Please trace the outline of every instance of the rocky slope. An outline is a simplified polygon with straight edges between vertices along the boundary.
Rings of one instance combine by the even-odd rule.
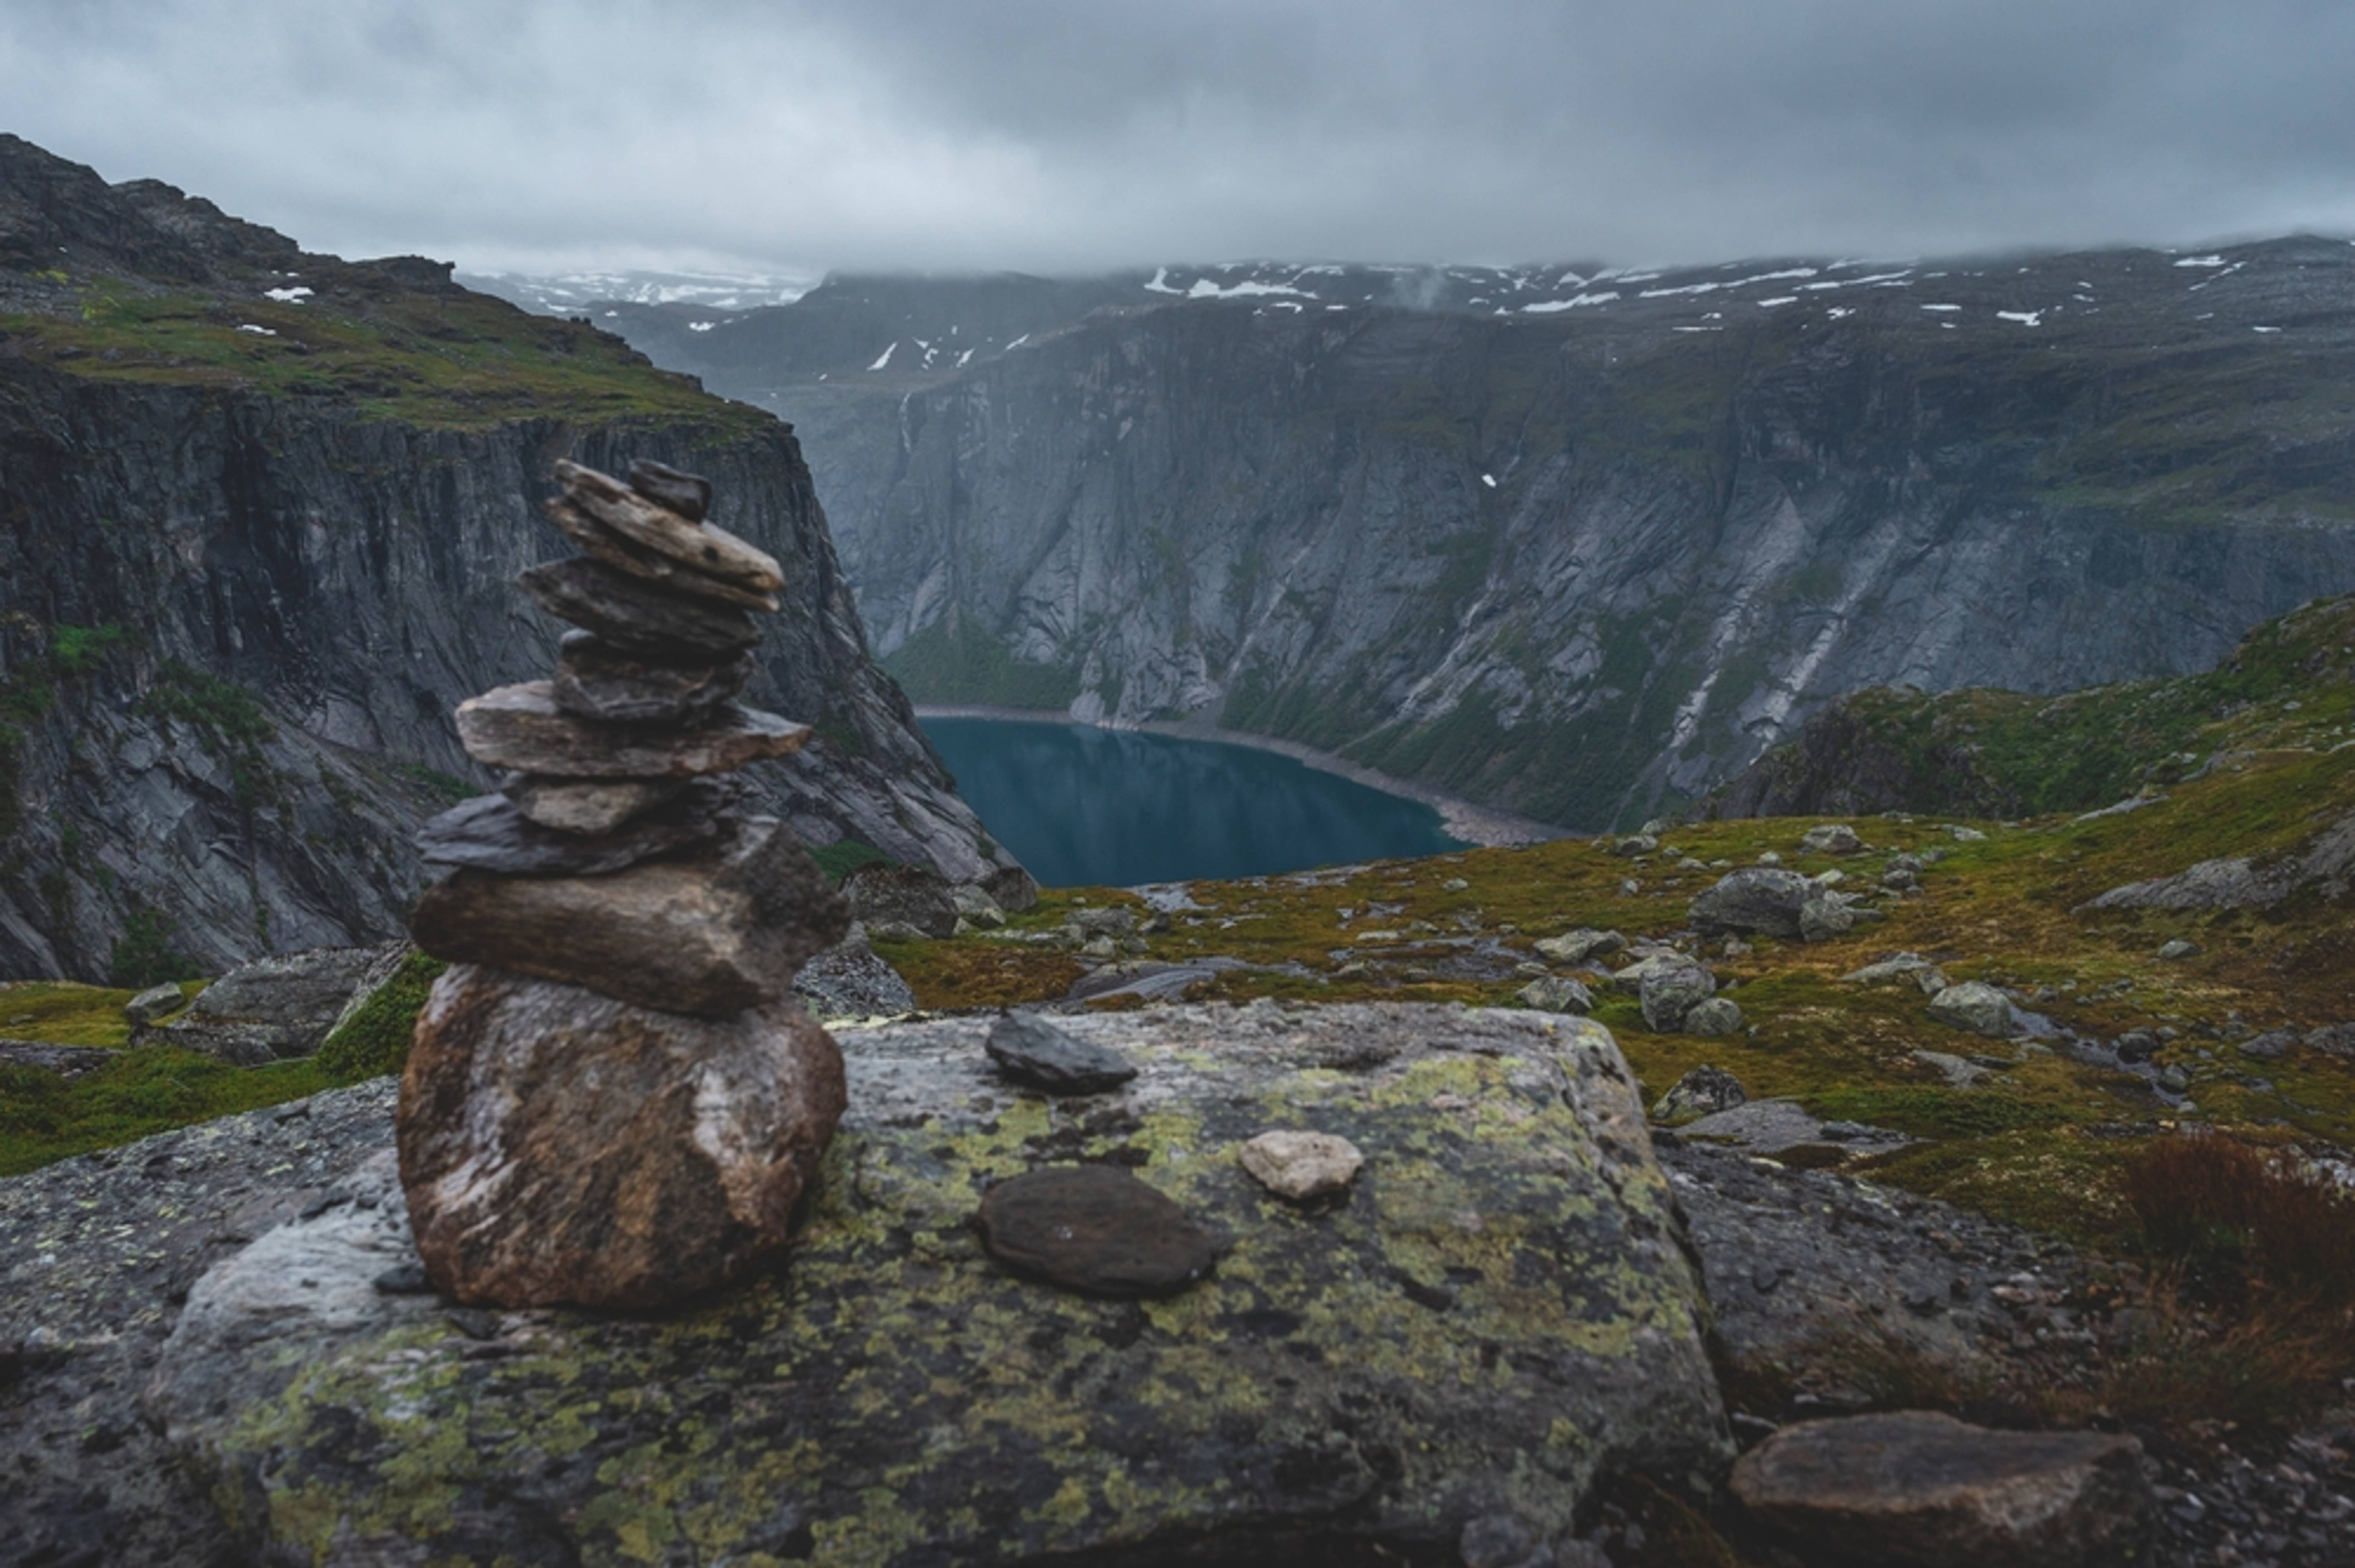
[[[2191,256],[2124,250],[1945,267],[1797,261],[1651,274],[1564,270],[1169,269],[1092,281],[837,280],[781,308],[599,305],[596,315],[657,358],[794,418],[817,456],[824,497],[878,651],[920,700],[1007,703],[1114,721],[1195,715],[1338,751],[1355,760],[1579,828],[1638,819],[1731,777],[1833,695],[1880,683],[2051,691],[2204,667],[2258,620],[2355,581],[2355,446],[2343,363],[2355,332],[2355,248],[2296,238]]]
[[[657,370],[610,335],[536,317],[450,284],[447,267],[414,259],[346,264],[150,181],[116,186],[13,137],[0,141],[0,975],[93,978],[187,960],[208,973],[259,953],[394,936],[421,879],[406,835],[422,815],[486,783],[459,750],[449,713],[464,695],[534,673],[559,630],[508,589],[516,572],[564,549],[537,512],[557,457],[615,470],[644,455],[710,475],[719,498],[714,519],[785,561],[791,582],[747,699],[817,725],[822,739],[765,777],[773,802],[814,842],[850,838],[970,877],[994,853],[917,731],[900,691],[874,667],[791,429]]]

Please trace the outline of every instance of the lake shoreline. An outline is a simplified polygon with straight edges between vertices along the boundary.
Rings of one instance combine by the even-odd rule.
[[[1313,769],[1330,774],[1392,796],[1423,804],[1437,811],[1448,834],[1466,844],[1480,847],[1515,847],[1580,836],[1565,829],[1478,804],[1452,794],[1373,770],[1335,755],[1296,743],[1262,735],[1233,731],[1199,721],[1152,721],[1117,725],[1087,724],[1060,710],[1034,710],[989,705],[915,704],[912,708],[919,722],[928,717],[1061,725],[1076,727],[1134,731],[1178,739],[1216,742],[1285,756]]]

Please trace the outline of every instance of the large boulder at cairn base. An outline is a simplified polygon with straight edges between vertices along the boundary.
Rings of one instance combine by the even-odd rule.
[[[438,980],[418,1022],[397,1117],[402,1181],[427,1277],[460,1301],[513,1307],[566,1303],[613,1308],[666,1305],[726,1282],[780,1249],[846,1101],[841,1055],[828,1035],[790,1001],[715,1022],[633,1006],[579,988],[459,965]]]
[[[752,818],[729,824],[728,836],[710,851],[691,857],[649,862],[602,875],[524,877],[460,870],[427,890],[411,919],[418,946],[449,962],[484,964],[584,986],[645,1007],[722,1018],[786,994],[801,964],[843,938],[849,927],[848,907],[796,839],[773,819]]]
[[[444,1301],[368,1287],[403,1261],[382,1212],[346,1203],[273,1232],[200,1281],[156,1381],[149,1412],[229,1506],[250,1561],[327,1563],[814,1563],[834,1568],[1312,1560],[1453,1563],[1468,1523],[1507,1517],[1540,1541],[1570,1532],[1603,1470],[1625,1467],[1673,1486],[1732,1457],[1701,1338],[1705,1307],[1670,1188],[1652,1156],[1634,1082],[1607,1031],[1584,1020],[1429,1006],[1287,1010],[1262,1004],[1066,1018],[1063,1028],[1128,1057],[1139,1076],[1083,1106],[1011,1090],[984,1054],[986,1017],[845,1031],[850,1102],[784,1266],[650,1320],[568,1310],[452,1313]],[[1220,1240],[1217,1266],[1165,1298],[1108,1298],[1028,1277],[987,1255],[975,1222],[986,1194],[1011,1177],[1094,1161],[1124,1169]],[[1271,1128],[1335,1134],[1365,1158],[1349,1186],[1305,1206],[1269,1192],[1241,1163],[1241,1147]]]

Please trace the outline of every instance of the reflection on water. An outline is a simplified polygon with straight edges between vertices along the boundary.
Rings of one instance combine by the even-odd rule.
[[[1255,875],[1376,858],[1427,855],[1458,848],[1433,810],[1306,767],[1289,758],[1237,746],[1060,724],[964,718],[926,718],[921,723],[984,823],[1046,886],[1125,885],[1152,882]]]

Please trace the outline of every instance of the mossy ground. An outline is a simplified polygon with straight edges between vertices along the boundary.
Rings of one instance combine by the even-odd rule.
[[[2355,907],[2307,892],[2270,911],[2211,913],[2083,910],[2096,894],[2222,855],[2286,853],[2355,810],[2355,746],[2343,745],[2345,692],[2308,688],[2304,727],[2284,734],[2279,705],[2210,726],[2193,738],[2231,756],[2161,800],[2119,816],[1970,822],[1901,815],[1858,821],[1870,851],[1844,860],[1796,853],[1808,820],[1715,821],[1670,830],[1658,854],[1621,859],[1602,841],[1572,841],[1192,886],[1198,904],[1145,938],[1146,959],[1173,961],[1222,955],[1249,964],[1198,986],[1197,998],[1514,1002],[1539,938],[1583,926],[1665,939],[1686,929],[1689,901],[1730,866],[1753,863],[1767,850],[1809,874],[1836,869],[1869,886],[1892,853],[1933,856],[1918,896],[1886,900],[1887,917],[1828,943],[1752,941],[1749,953],[1709,956],[1746,1017],[1742,1033],[1720,1039],[1651,1033],[1632,999],[1597,987],[1597,1019],[1611,1026],[1652,1095],[1704,1062],[1734,1073],[1754,1097],[1792,1097],[1818,1116],[1888,1126],[1925,1140],[1870,1166],[1880,1178],[2090,1244],[2131,1245],[2135,1225],[2117,1185],[2124,1161],[2150,1138],[2184,1119],[2304,1147],[2355,1145],[2355,1064],[2301,1048],[2264,1062],[2241,1056],[2229,1043],[2262,1030],[2355,1021]],[[2108,1041],[2135,1027],[2176,1031],[2156,1059],[2189,1074],[2193,1111],[2171,1110],[2142,1078],[2041,1054],[2012,1063],[2013,1048],[1938,1024],[1912,984],[1852,985],[1839,976],[1901,949],[1937,961],[1952,980],[1988,980],[2023,991],[2053,1023]],[[1118,889],[1062,889],[997,933],[893,946],[888,953],[931,1010],[994,1006],[1064,995],[1076,967],[1066,950],[1019,939],[1060,926],[1077,907],[1128,903],[1143,922],[1153,912]],[[1915,1051],[2005,1060],[1980,1086],[1955,1088]],[[2179,937],[2200,948],[2190,959],[2159,961],[2156,949]],[[1953,825],[1987,835],[1958,841]]]
[[[71,278],[57,309],[0,315],[0,332],[13,352],[75,376],[98,380],[185,386],[356,403],[368,416],[430,427],[474,427],[514,418],[569,418],[600,422],[637,418],[765,424],[766,415],[704,394],[690,378],[656,370],[620,341],[586,324],[532,316],[498,299],[461,291],[424,291],[367,284],[364,269],[335,269],[336,281],[310,299],[286,303],[261,297],[262,277],[250,291],[176,286],[111,275]]]

